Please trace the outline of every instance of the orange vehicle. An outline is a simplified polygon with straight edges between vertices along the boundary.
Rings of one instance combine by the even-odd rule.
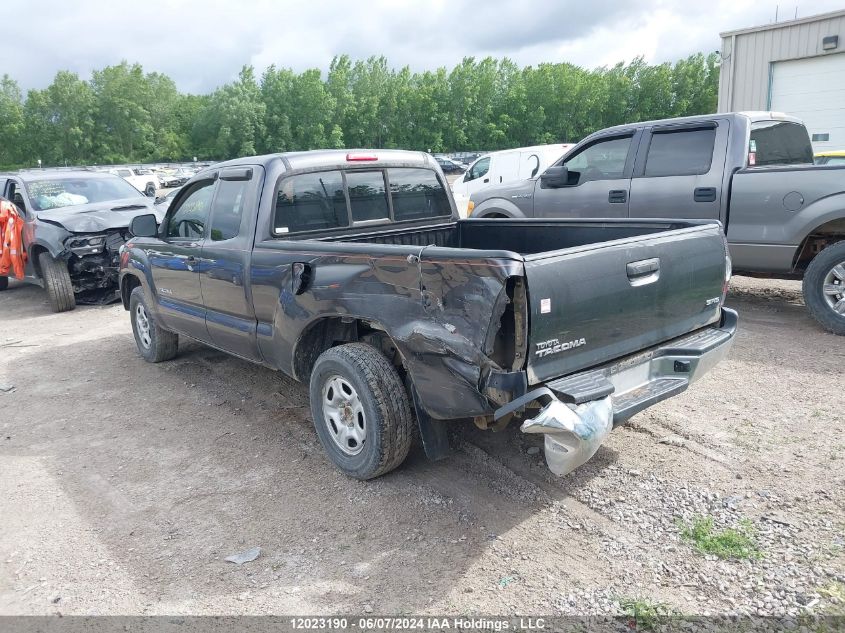
[[[26,253],[22,246],[22,240],[23,220],[14,204],[4,198],[0,198],[0,284],[4,289],[8,284],[8,275],[19,279],[23,279],[26,260]]]

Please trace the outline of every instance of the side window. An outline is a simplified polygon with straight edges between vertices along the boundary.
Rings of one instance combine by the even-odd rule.
[[[622,178],[627,157],[630,148],[632,136],[599,141],[585,148],[575,155],[571,157],[563,164],[570,170],[570,185],[581,184],[588,181],[615,179]]]
[[[451,209],[446,192],[434,171],[429,169],[403,168],[389,168],[387,172],[389,181],[395,221],[401,221],[451,215]]]
[[[8,184],[8,199],[15,204],[21,213],[26,214],[26,207],[22,192],[22,188],[20,184],[14,180],[10,180]]]
[[[803,125],[785,121],[759,121],[752,123],[748,152],[748,162],[749,166],[789,165],[794,164],[813,164],[813,152],[808,133]]]
[[[342,175],[340,171],[328,171],[296,175],[283,179],[277,193],[274,226],[274,233],[279,234],[328,229],[348,226],[348,217]]]
[[[203,237],[206,223],[210,212],[211,202],[215,181],[205,181],[199,183],[184,197],[180,201],[179,205],[172,214],[168,214],[166,238],[199,239]]]
[[[347,188],[350,201],[352,222],[356,222],[385,219],[389,219],[389,211],[383,171],[347,171],[346,176]]]
[[[490,157],[486,157],[477,161],[471,168],[465,180],[465,181],[469,181],[477,179],[485,175],[489,171],[491,159]]]
[[[131,171],[127,169],[120,169],[122,170],[117,170],[117,174],[122,177],[131,177],[132,175]]]
[[[693,175],[705,174],[710,171],[716,133],[716,128],[653,133],[649,146],[646,162],[644,176],[649,177]]]
[[[212,210],[210,235],[211,241],[220,241],[234,238],[239,234],[243,212],[244,201],[249,183],[249,180],[220,180]]]

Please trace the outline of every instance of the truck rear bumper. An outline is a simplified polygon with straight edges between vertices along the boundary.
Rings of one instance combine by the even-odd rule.
[[[648,350],[591,370],[551,381],[498,409],[494,414],[495,419],[520,411],[533,402],[538,402],[543,406],[537,415],[524,421],[521,428],[524,433],[545,433],[545,456],[550,469],[558,475],[567,474],[591,458],[612,428],[653,404],[684,391],[690,384],[708,371],[726,356],[733,342],[738,320],[735,310],[723,309],[720,323],[662,344]]]

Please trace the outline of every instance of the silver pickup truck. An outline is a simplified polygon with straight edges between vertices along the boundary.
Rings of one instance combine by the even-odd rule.
[[[471,196],[470,207],[471,218],[632,218],[719,219],[725,227],[735,272],[757,276],[803,279],[803,293],[808,310],[828,330],[845,336],[845,165],[815,165],[808,131],[798,119],[779,113],[749,112],[719,114],[630,124],[601,130],[584,139],[542,174],[529,180],[486,188]]]

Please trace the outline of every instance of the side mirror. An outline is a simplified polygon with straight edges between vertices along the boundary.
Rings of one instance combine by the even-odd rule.
[[[131,221],[129,227],[129,232],[135,237],[157,237],[158,225],[156,217],[154,214],[145,214],[134,217]]]
[[[160,204],[166,200],[166,197],[164,196],[159,196],[155,198],[154,203],[155,204]]]
[[[560,188],[568,186],[569,175],[567,166],[551,166],[540,176],[541,188]]]

